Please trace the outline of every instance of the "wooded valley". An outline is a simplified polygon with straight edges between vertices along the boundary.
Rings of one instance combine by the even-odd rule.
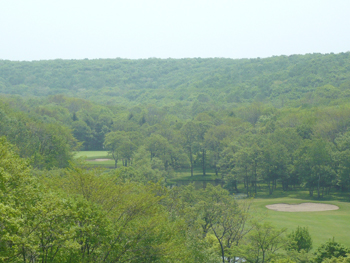
[[[323,245],[314,248],[306,225],[290,230],[275,227],[262,210],[256,209],[254,198],[272,198],[302,193],[303,200],[350,202],[350,52],[336,54],[313,54],[237,60],[220,58],[204,59],[141,59],[58,60],[23,62],[0,60],[0,212],[0,262],[232,262],[242,257],[248,262],[348,262],[350,250],[333,239],[334,234],[314,243]],[[113,167],[93,166],[75,155],[80,151],[107,151],[114,163]],[[350,205],[344,214],[344,222],[350,218]],[[191,183],[206,182],[200,189]]]

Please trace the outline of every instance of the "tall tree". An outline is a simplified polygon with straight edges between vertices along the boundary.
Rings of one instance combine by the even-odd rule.
[[[126,140],[125,132],[117,131],[115,132],[111,132],[106,135],[104,145],[105,149],[107,149],[112,156],[115,162],[115,168],[117,168],[117,165],[118,161],[121,157],[121,147],[122,143]]]
[[[193,175],[193,156],[195,149],[195,144],[197,143],[198,137],[198,128],[194,121],[190,121],[183,125],[182,129],[181,127],[181,132],[183,136],[183,145],[187,152],[190,160],[190,166],[191,178]]]

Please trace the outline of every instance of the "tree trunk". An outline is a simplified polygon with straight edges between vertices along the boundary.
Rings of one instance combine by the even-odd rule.
[[[216,237],[219,242],[221,248],[222,258],[222,262],[225,263],[225,258],[224,249],[223,245],[216,232],[214,228],[212,227],[213,230]]]
[[[192,154],[192,150],[190,147],[190,163],[191,177],[193,177],[193,159]]]
[[[247,193],[247,197],[249,197],[249,185],[248,172],[246,168],[246,183]]]
[[[202,162],[203,176],[206,176],[206,172],[205,161],[205,153],[206,153],[205,149],[203,149],[202,154]]]
[[[257,167],[256,161],[255,160],[254,171],[254,182],[255,190],[255,194],[257,194],[257,171],[256,167]]]
[[[317,188],[318,194],[318,198],[320,198],[320,175],[319,175]]]
[[[313,197],[313,187],[309,187],[309,193],[310,197]]]
[[[23,262],[26,262],[26,255],[24,247],[22,249]]]

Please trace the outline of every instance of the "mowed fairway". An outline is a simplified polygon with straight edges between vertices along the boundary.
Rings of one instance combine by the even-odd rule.
[[[287,197],[283,198],[259,199],[254,199],[253,205],[256,210],[262,213],[266,213],[266,221],[270,221],[275,226],[279,228],[287,228],[289,232],[296,229],[298,225],[302,227],[307,226],[312,237],[314,249],[328,240],[334,236],[335,240],[348,247],[350,247],[350,203],[338,201],[320,201],[290,198]],[[280,203],[295,204],[304,203],[306,202],[330,204],[339,206],[339,210],[316,212],[281,212],[270,210],[265,207],[267,205]]]
[[[114,161],[112,157],[108,155],[108,151],[78,151],[80,152],[76,152],[74,157],[77,158],[84,158],[88,166],[95,166],[110,167],[114,167]],[[94,161],[97,159],[110,159],[112,160],[100,161]]]

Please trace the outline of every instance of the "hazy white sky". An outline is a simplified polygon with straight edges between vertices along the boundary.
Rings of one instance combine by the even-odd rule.
[[[313,53],[336,53],[350,51],[350,0],[97,0],[0,0],[0,59],[21,60],[105,58],[143,58],[156,57],[160,58],[209,57],[243,58],[266,57],[276,55],[283,55]]]

